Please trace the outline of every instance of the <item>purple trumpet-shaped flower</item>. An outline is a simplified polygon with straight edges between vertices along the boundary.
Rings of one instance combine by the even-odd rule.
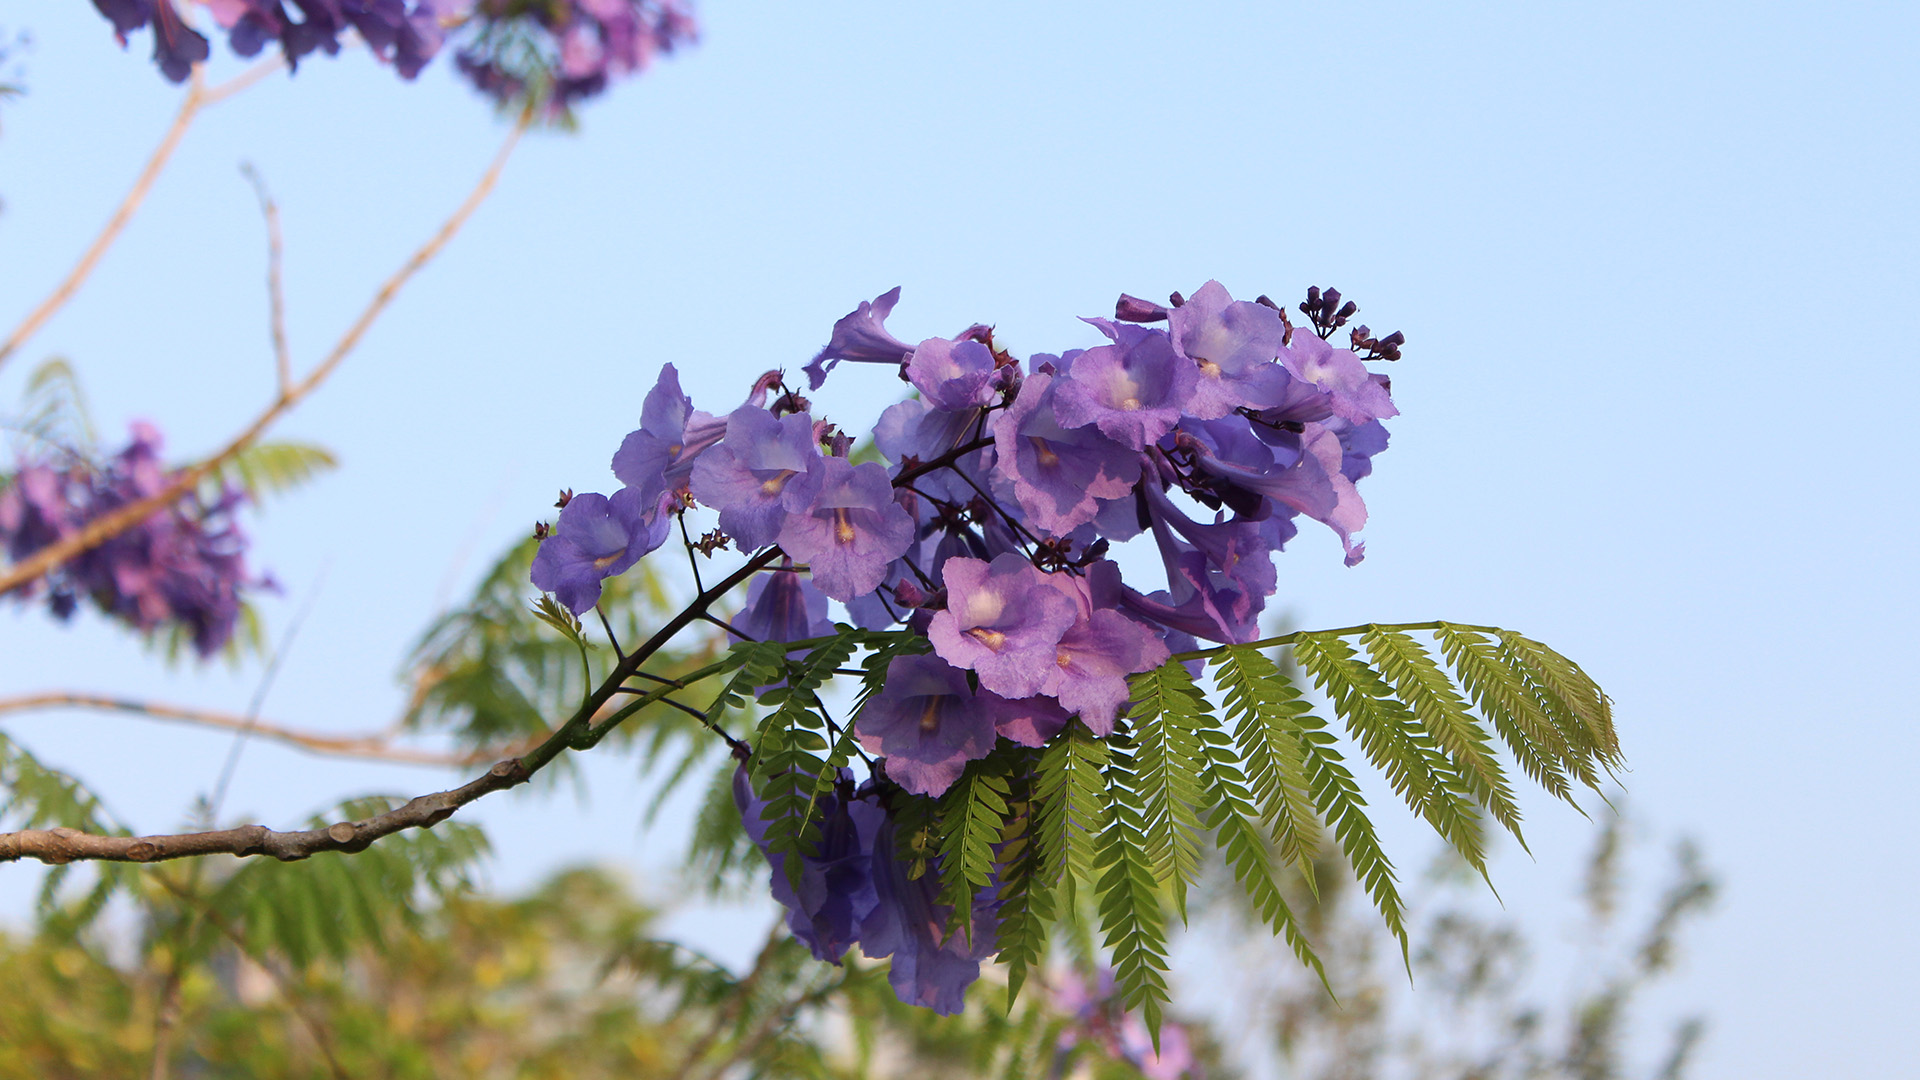
[[[1041,374],[1028,377],[1013,404],[993,420],[997,472],[1013,486],[1015,498],[1037,527],[1055,535],[1066,534],[1093,519],[1103,501],[1127,496],[1140,475],[1139,454],[1090,426],[1070,429],[1056,419],[1055,392],[1062,378]]]
[[[912,793],[938,796],[959,778],[967,762],[987,756],[1000,734],[1024,745],[1037,745],[1064,726],[1066,714],[1044,698],[1010,700],[984,689],[976,691],[969,686],[965,672],[932,655],[908,655],[891,660],[883,689],[864,704],[856,722],[856,734],[868,752],[886,757],[887,776]]]
[[[855,723],[859,740],[869,752],[887,757],[887,776],[914,794],[940,795],[958,779],[967,762],[987,756],[997,739],[994,713],[969,686],[964,673],[932,655],[900,656],[891,661],[883,690],[865,703]]]
[[[1346,452],[1337,434],[1321,423],[1304,423],[1300,432],[1268,432],[1263,439],[1254,439],[1244,426],[1222,421],[1183,425],[1181,445],[1193,451],[1200,472],[1207,476],[1207,485],[1244,517],[1259,520],[1267,515],[1248,506],[1247,500],[1267,499],[1279,507],[1298,512],[1328,525],[1340,536],[1347,552],[1346,563],[1352,566],[1362,559],[1363,547],[1352,538],[1365,524],[1367,511],[1354,483],[1344,472]]]
[[[1341,473],[1355,483],[1371,474],[1373,457],[1389,446],[1389,434],[1384,426],[1377,420],[1358,426],[1335,419],[1324,425],[1334,431],[1342,448]]]
[[[829,597],[845,602],[872,592],[885,579],[888,565],[907,551],[914,539],[914,519],[895,501],[894,490],[882,466],[871,462],[855,466],[842,457],[815,458],[805,474],[794,478],[784,490],[786,517],[777,541],[789,555],[808,564],[816,585]]]
[[[551,535],[543,541],[532,563],[531,578],[533,585],[551,594],[577,616],[597,604],[604,579],[627,571],[643,556],[663,544],[669,530],[673,495],[663,493],[652,506],[643,505],[637,488],[625,487],[610,498],[594,493],[575,495],[563,509]]]
[[[627,435],[610,463],[614,474],[623,484],[638,489],[641,502],[650,506],[657,502],[661,492],[685,489],[700,456],[727,432],[727,421],[693,409],[690,399],[682,392],[674,365],[666,364],[643,404],[641,427]]]
[[[733,796],[748,836],[772,866],[771,887],[774,898],[787,909],[786,922],[794,937],[807,945],[816,958],[838,964],[848,949],[859,940],[861,924],[872,914],[878,902],[873,879],[871,851],[885,817],[884,811],[872,802],[855,797],[850,775],[843,770],[840,784],[815,803],[820,835],[814,854],[801,856],[802,864],[797,887],[786,871],[787,854],[768,851],[767,822],[763,816],[767,803],[753,792],[747,765],[743,762],[734,772]]]
[[[742,609],[728,624],[757,641],[798,641],[834,634],[833,622],[828,618],[828,598],[803,574],[793,569],[790,558],[782,567],[754,577]]]
[[[856,309],[836,322],[829,342],[805,367],[811,389],[817,390],[824,382],[827,375],[839,361],[900,363],[915,351],[913,347],[896,338],[886,330],[884,322],[899,300],[901,289],[897,286],[869,302],[862,301]]]
[[[882,823],[872,845],[872,876],[877,903],[860,928],[861,953],[870,959],[891,958],[889,981],[901,1001],[951,1016],[963,1010],[965,989],[979,977],[980,962],[994,953],[997,937],[997,886],[977,891],[967,927],[948,931],[952,908],[936,903],[939,887],[937,863],[918,878],[909,878],[907,863],[896,856],[894,823],[889,819]]]
[[[821,459],[811,416],[803,412],[776,418],[766,409],[745,405],[727,417],[724,440],[694,463],[691,492],[702,502],[718,508],[720,527],[737,541],[741,550],[749,552],[776,542],[789,515],[784,500],[788,486]]]
[[[1230,553],[1234,544],[1261,544],[1259,527],[1237,522],[1248,533],[1240,536],[1211,537],[1217,550],[1211,556],[1175,536],[1166,512],[1143,495],[1151,528],[1165,567],[1170,589],[1144,596],[1126,587],[1120,590],[1120,605],[1135,617],[1202,638],[1225,642],[1242,642],[1257,636],[1259,612],[1264,608],[1264,595],[1221,571],[1214,558],[1233,563]]]
[[[1358,356],[1349,350],[1338,349],[1310,332],[1295,332],[1290,344],[1281,350],[1279,360],[1294,378],[1317,388],[1328,395],[1327,406],[1332,414],[1355,424],[1399,415],[1384,382],[1374,379]]]
[[[1049,584],[1075,601],[1077,619],[1056,644],[1054,661],[1040,687],[1040,694],[1057,699],[1063,711],[1076,714],[1093,734],[1111,735],[1117,716],[1128,695],[1127,676],[1158,667],[1171,655],[1158,633],[1118,611],[1121,598],[1120,571],[1115,563],[1103,560],[1092,564],[1083,580],[1061,574],[1049,575]]]
[[[1144,449],[1172,430],[1190,404],[1200,375],[1195,365],[1178,356],[1166,331],[1101,319],[1087,319],[1114,343],[1090,349],[1076,357],[1064,375],[1055,384],[1054,412],[1062,427],[1070,429],[1094,425],[1106,436],[1136,452]]]
[[[966,410],[991,404],[997,388],[995,358],[987,345],[971,338],[958,339],[932,338],[922,342],[916,347],[907,363],[906,371],[910,382],[934,408],[950,411]]]
[[[1260,409],[1272,407],[1283,401],[1290,378],[1286,369],[1276,363],[1287,330],[1276,310],[1248,301],[1235,301],[1217,281],[1208,281],[1184,304],[1169,312],[1169,333],[1177,352],[1195,362],[1199,377],[1185,413],[1199,419],[1218,419],[1241,407]]]
[[[1204,555],[1210,565],[1209,572],[1254,602],[1256,612],[1264,606],[1264,597],[1272,595],[1277,589],[1277,575],[1273,560],[1273,547],[1260,523],[1240,519],[1218,520],[1212,524],[1196,522],[1183,513],[1156,484],[1143,485],[1143,492],[1151,518],[1169,527],[1187,543]]]
[[[948,558],[942,571],[949,596],[947,609],[934,615],[927,631],[936,653],[954,667],[975,670],[983,688],[1008,698],[1024,698],[1039,692],[1054,665],[1060,637],[1076,623],[1076,605],[1070,595],[1051,586],[1050,577],[1019,554],[1010,552],[998,556],[990,563],[970,558]]]

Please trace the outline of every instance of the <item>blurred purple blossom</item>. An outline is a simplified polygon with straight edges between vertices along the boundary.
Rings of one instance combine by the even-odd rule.
[[[13,596],[24,600],[46,590],[50,610],[60,618],[70,617],[82,599],[144,633],[174,623],[187,633],[200,657],[209,657],[230,641],[240,615],[243,591],[267,584],[248,575],[245,564],[247,539],[234,518],[245,497],[227,487],[209,499],[194,490],[145,521],[72,558],[43,578],[14,589]],[[160,464],[162,436],[151,424],[134,423],[130,445],[99,468],[76,458],[65,463],[27,462],[0,485],[0,546],[15,563],[79,532],[95,519],[164,490],[178,475]]]

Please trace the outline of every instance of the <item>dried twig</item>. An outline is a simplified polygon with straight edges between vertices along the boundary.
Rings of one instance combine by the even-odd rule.
[[[285,306],[282,280],[283,239],[278,209],[263,179],[251,164],[242,164],[242,171],[254,188],[262,210],[268,237],[268,258],[267,277],[270,323],[270,334],[276,365],[276,392],[286,394],[292,385],[291,360],[285,327]]]
[[[250,730],[253,736],[273,740],[314,754],[417,765],[466,766],[513,755],[530,748],[531,743],[463,751],[437,751],[394,745],[398,730],[349,734],[331,734],[293,728],[256,720],[250,726],[246,717],[236,714],[98,694],[51,692],[0,699],[0,713],[57,708],[81,708],[126,713],[161,720],[236,732]]]

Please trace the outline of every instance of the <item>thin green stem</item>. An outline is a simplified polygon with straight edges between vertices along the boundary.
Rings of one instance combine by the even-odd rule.
[[[1292,644],[1303,639],[1348,637],[1375,630],[1404,632],[1427,631],[1449,628],[1498,635],[1501,631],[1494,627],[1435,620],[1426,622],[1391,624],[1370,623],[1332,629],[1295,631],[1284,635],[1229,646],[1225,645],[1210,648],[1177,653],[1170,657],[1171,661],[1209,659],[1222,654],[1230,647],[1265,648]]]

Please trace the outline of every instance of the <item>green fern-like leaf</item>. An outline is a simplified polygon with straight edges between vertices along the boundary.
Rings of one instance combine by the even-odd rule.
[[[1321,844],[1321,830],[1307,773],[1306,750],[1302,742],[1302,717],[1309,713],[1309,705],[1273,660],[1254,646],[1228,646],[1214,660],[1214,676],[1222,691],[1226,715],[1233,721],[1235,740],[1263,821],[1275,836],[1281,857],[1292,864],[1311,890],[1317,894],[1313,866]]]
[[[1558,798],[1573,804],[1570,777],[1597,788],[1599,781],[1590,756],[1568,741],[1536,698],[1525,680],[1508,667],[1499,647],[1479,632],[1444,624],[1434,631],[1444,657],[1480,713],[1486,716],[1528,776]]]
[[[1155,880],[1169,888],[1176,913],[1185,923],[1187,890],[1198,876],[1201,791],[1199,786],[1201,746],[1198,730],[1217,726],[1205,698],[1181,663],[1171,660],[1130,680],[1131,716],[1135,729],[1137,775],[1134,788],[1143,811],[1143,833]]]
[[[1164,1006],[1168,1003],[1166,925],[1146,835],[1147,822],[1134,786],[1137,781],[1131,747],[1126,736],[1117,732],[1109,741],[1109,761],[1106,769],[1109,818],[1100,838],[1095,891],[1104,944],[1113,958],[1116,985],[1126,1008],[1137,1009],[1157,1043]]]
[[[1338,739],[1323,720],[1308,710],[1295,714],[1306,778],[1318,814],[1331,827],[1345,857],[1390,932],[1400,944],[1404,962],[1410,960],[1403,901],[1398,892],[1394,867],[1381,845],[1358,784],[1337,748]]]
[[[1007,1009],[1010,1014],[1030,970],[1045,964],[1050,926],[1057,913],[1054,880],[1045,876],[1043,855],[1037,840],[1036,804],[1029,784],[1015,784],[1015,794],[1000,838],[997,870],[1001,902],[997,932],[998,960],[1007,967],[1008,983]]]
[[[1373,765],[1385,775],[1397,793],[1447,841],[1477,871],[1485,876],[1484,844],[1472,795],[1442,748],[1407,706],[1394,697],[1392,688],[1337,637],[1312,637],[1298,639],[1293,646],[1296,659],[1328,696]]]
[[[220,464],[209,477],[208,482],[214,489],[230,484],[245,492],[257,507],[268,497],[289,491],[338,466],[337,460],[330,451],[316,444],[279,441],[257,443],[240,451]]]
[[[994,846],[1000,839],[1010,812],[1009,755],[999,752],[972,764],[941,798],[938,823],[941,886],[937,901],[951,908],[948,932],[962,932],[971,941],[975,893],[989,886],[995,862]]]
[[[1035,791],[1036,811],[1036,837],[1042,865],[1039,872],[1045,880],[1058,882],[1063,890],[1063,906],[1073,908],[1076,883],[1090,879],[1098,852],[1098,837],[1105,831],[1108,815],[1104,773],[1111,752],[1108,743],[1091,734],[1076,718],[1041,754]]]
[[[1610,700],[1577,664],[1549,648],[1514,632],[1499,631],[1504,652],[1519,663],[1535,690],[1536,694],[1568,729],[1577,729],[1584,743],[1603,766],[1613,768],[1622,763],[1617,736],[1612,720]]]
[[[1413,637],[1401,631],[1375,626],[1361,636],[1378,669],[1448,757],[1457,775],[1481,805],[1526,848],[1513,792],[1495,752],[1490,735],[1467,710],[1467,706],[1454,689],[1452,681]]]

